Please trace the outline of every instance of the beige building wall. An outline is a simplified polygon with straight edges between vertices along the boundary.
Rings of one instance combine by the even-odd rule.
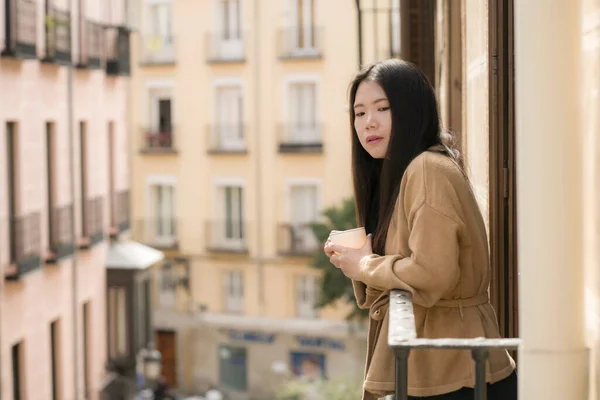
[[[45,122],[54,123],[56,169],[54,175],[55,207],[75,205],[75,234],[78,239],[82,234],[79,140],[78,123],[85,119],[88,127],[88,197],[103,196],[103,232],[108,233],[110,215],[108,125],[112,121],[114,128],[114,191],[119,192],[129,189],[129,172],[127,145],[127,77],[107,77],[103,67],[96,70],[73,70],[73,142],[69,132],[68,67],[39,61],[45,56],[44,3],[37,0],[37,59],[27,61],[9,57],[0,58],[0,177],[0,334],[1,398],[12,399],[13,381],[11,349],[14,344],[21,342],[21,399],[52,399],[50,323],[58,320],[57,355],[58,399],[84,398],[84,376],[83,305],[88,304],[88,380],[91,399],[95,399],[105,379],[106,343],[105,274],[106,241],[53,264],[45,264],[49,254],[47,165]],[[18,142],[16,158],[19,177],[15,195],[17,216],[39,211],[41,265],[31,272],[23,274],[18,281],[5,281],[5,274],[9,272],[9,235],[7,122],[16,122]],[[99,5],[86,9],[86,17],[106,23],[124,23],[124,2],[114,0],[112,13]],[[76,9],[77,1],[56,0],[53,5],[63,10]],[[0,14],[0,44],[4,46],[5,18]],[[78,35],[74,27],[72,39],[77,40]],[[71,173],[76,184],[72,188]],[[78,59],[74,50],[73,63]],[[74,323],[74,303],[76,311]],[[76,359],[74,343],[77,347]]]

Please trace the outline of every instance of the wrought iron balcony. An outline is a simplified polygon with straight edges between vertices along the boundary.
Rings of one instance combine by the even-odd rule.
[[[86,199],[83,204],[84,228],[82,238],[79,247],[83,249],[87,249],[104,240],[104,228],[103,224],[104,208],[104,198],[98,195],[97,197]]]
[[[389,299],[389,321],[388,344],[395,353],[396,363],[396,387],[395,392],[396,400],[408,400],[408,357],[412,349],[437,349],[442,350],[447,349],[471,351],[472,357],[475,363],[475,400],[487,400],[486,363],[490,350],[498,350],[502,349],[513,350],[518,349],[521,343],[520,339],[497,339],[475,338],[470,339],[456,338],[433,339],[417,338],[411,292],[400,290],[392,290]]]
[[[125,190],[114,193],[111,206],[111,214],[110,237],[115,239],[121,233],[130,229],[129,204],[129,190]]]
[[[305,123],[295,123],[279,126],[279,153],[322,153],[323,149],[322,134],[323,130],[321,124],[314,122],[309,122]]]
[[[207,146],[209,153],[247,153],[247,147],[245,135],[245,126],[241,124],[225,125],[227,124],[219,124],[215,125],[207,126],[207,137],[208,141]]]
[[[247,224],[242,220],[216,220],[207,222],[206,229],[206,248],[208,252],[240,253],[244,254],[248,252],[247,233]]]
[[[175,39],[172,35],[152,34],[141,36],[141,55],[140,59],[143,64],[155,64],[159,65],[164,64],[175,64]]]
[[[278,50],[279,58],[284,60],[305,59],[318,59],[322,58],[322,28],[313,25],[313,26],[300,27],[300,26],[281,29],[278,35]]]
[[[161,129],[151,128],[142,128],[141,146],[140,151],[142,153],[176,153],[175,142],[174,127],[166,127]]]
[[[230,33],[222,32],[220,33],[211,33],[207,34],[207,46],[208,52],[207,61],[210,63],[238,63],[246,61],[245,43],[244,36],[241,32],[236,35]]]
[[[66,65],[70,64],[72,60],[71,51],[71,17],[69,12],[50,5],[46,13],[44,22],[46,39],[45,46],[45,54],[42,61]]]
[[[103,53],[105,36],[104,27],[99,23],[89,20],[85,20],[83,26],[83,34],[80,38],[79,58],[76,67],[82,69],[82,68],[97,69],[102,68],[102,57]]]
[[[107,75],[119,75],[130,76],[130,31],[127,27],[121,26],[110,26],[106,28],[106,42],[107,46],[106,65],[106,71]]]
[[[321,246],[313,232],[311,224],[280,224],[278,228],[278,254],[284,256],[312,256],[315,252],[319,250]]]
[[[6,280],[18,280],[26,274],[39,268],[41,264],[41,238],[40,234],[41,228],[41,217],[39,211],[22,216],[13,218],[9,222],[10,257],[9,265],[6,271]]]
[[[9,57],[15,57],[25,59],[33,59],[37,58],[37,2],[32,0],[5,0],[4,5],[4,18],[5,22],[4,27],[5,31],[4,36],[5,41],[4,48],[0,54],[0,56]]]
[[[46,259],[46,263],[55,263],[63,258],[71,255],[74,253],[75,245],[72,227],[73,217],[73,204],[69,204],[59,207],[53,207],[50,211],[49,242],[49,247],[50,253]]]
[[[152,217],[135,221],[132,233],[133,239],[137,241],[156,248],[167,249],[175,249],[178,247],[177,228],[177,220],[173,217],[166,216],[164,217]]]

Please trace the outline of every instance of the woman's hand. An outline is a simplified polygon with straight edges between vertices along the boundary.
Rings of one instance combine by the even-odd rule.
[[[333,244],[329,239],[327,241],[325,245],[324,250],[333,265],[342,270],[344,275],[354,280],[360,280],[362,277],[362,272],[360,269],[360,260],[365,256],[373,254],[372,248],[371,235],[368,235],[364,246],[359,249],[350,248]]]

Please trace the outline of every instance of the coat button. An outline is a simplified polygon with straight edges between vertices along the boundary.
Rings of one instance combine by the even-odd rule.
[[[375,313],[375,315],[379,315],[380,314],[380,310],[376,310]]]

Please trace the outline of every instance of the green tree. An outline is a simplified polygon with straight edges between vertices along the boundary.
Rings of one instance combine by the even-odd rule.
[[[319,249],[312,258],[311,266],[322,271],[321,288],[319,297],[316,306],[322,308],[332,304],[340,299],[350,302],[354,305],[354,309],[347,317],[347,319],[364,319],[368,314],[366,310],[361,310],[357,307],[355,302],[351,280],[345,276],[342,272],[331,263],[323,251]],[[345,230],[357,227],[354,199],[352,197],[344,200],[340,205],[327,208],[324,212],[325,222],[313,224],[313,232],[320,243],[325,243],[329,235],[332,230]]]

